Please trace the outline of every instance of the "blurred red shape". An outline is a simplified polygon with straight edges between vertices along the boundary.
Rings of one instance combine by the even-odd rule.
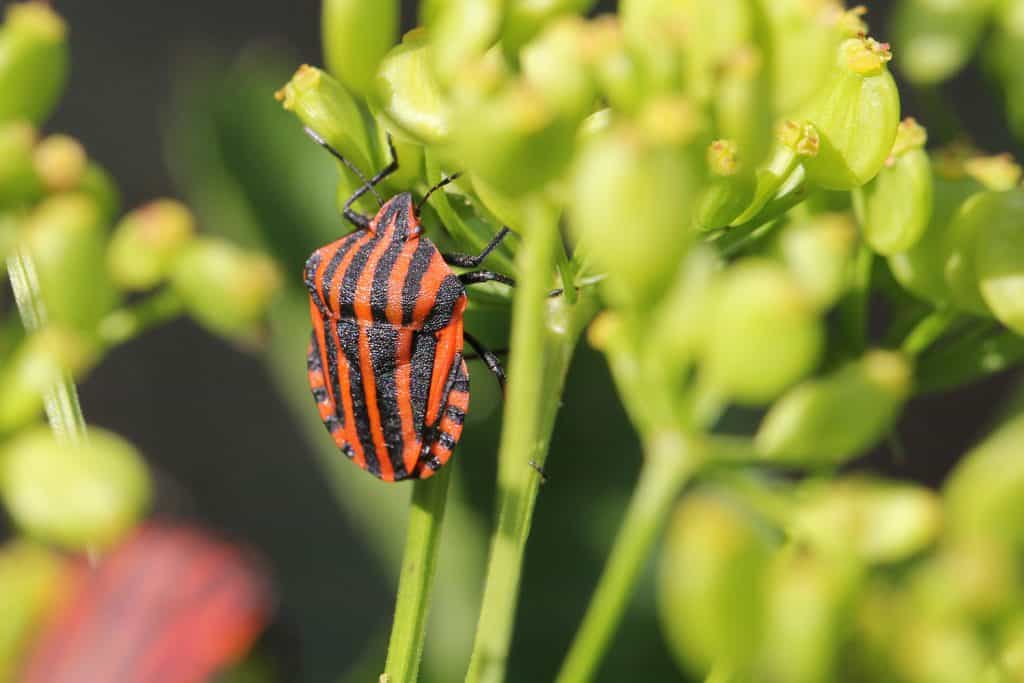
[[[61,589],[63,596],[35,642],[21,679],[22,683],[200,683],[244,656],[269,619],[273,603],[270,585],[260,564],[242,550],[188,527],[150,524],[139,529],[93,567],[84,561],[76,562]]]

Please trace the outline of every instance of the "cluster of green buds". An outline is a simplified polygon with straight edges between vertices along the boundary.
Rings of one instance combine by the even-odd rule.
[[[135,448],[117,435],[84,425],[74,385],[113,345],[129,340],[148,327],[185,312],[215,332],[234,339],[256,335],[280,277],[267,258],[218,240],[196,237],[193,214],[179,202],[161,199],[121,215],[119,191],[109,175],[74,138],[62,134],[44,135],[39,129],[54,108],[65,84],[69,61],[66,24],[47,2],[10,3],[0,30],[0,272],[9,275],[15,303],[0,318],[0,500],[19,536],[0,549],[0,590],[6,605],[0,630],[0,679],[11,680],[30,633],[62,584],[57,580],[62,552],[98,554],[113,546],[135,527],[149,507],[151,484],[144,462]],[[39,425],[44,409],[51,428]]]

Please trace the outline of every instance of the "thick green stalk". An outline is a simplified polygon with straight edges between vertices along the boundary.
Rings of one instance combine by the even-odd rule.
[[[916,324],[912,330],[906,336],[901,345],[901,350],[908,355],[915,356],[924,351],[942,336],[958,318],[957,313],[946,310],[939,310],[930,314]]]
[[[527,230],[517,255],[518,285],[513,307],[509,377],[499,455],[497,526],[493,531],[482,606],[466,681],[470,683],[499,683],[503,681],[512,634],[524,553],[541,476],[533,467],[543,467],[569,361],[579,331],[593,309],[585,300],[572,307],[563,297],[549,298],[558,242],[557,218],[549,208],[534,200],[526,208]]]
[[[435,566],[439,548],[450,474],[450,468],[443,468],[432,478],[415,482],[410,511],[405,549],[402,564],[395,613],[385,667],[385,675],[390,683],[416,683],[422,653]]]
[[[637,578],[649,556],[651,549],[678,494],[695,470],[698,462],[695,446],[681,435],[669,433],[656,438],[647,449],[647,458],[641,471],[640,478],[615,541],[609,560],[577,634],[555,683],[583,683],[591,679],[618,625],[630,597]]]
[[[60,378],[44,392],[43,401],[48,421],[58,440],[69,442],[83,441],[87,438],[86,427],[73,378],[69,372],[64,372]],[[34,264],[30,255],[22,248],[16,248],[7,260],[7,268],[16,304],[25,329],[30,333],[38,330],[46,324],[46,313]]]

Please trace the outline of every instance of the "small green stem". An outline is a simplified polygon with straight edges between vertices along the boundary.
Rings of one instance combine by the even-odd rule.
[[[65,371],[57,381],[43,393],[44,409],[50,426],[58,440],[72,443],[87,440],[86,427],[73,377],[70,372]],[[30,333],[38,331],[46,324],[46,313],[33,260],[24,248],[15,248],[7,260],[7,268],[16,304],[25,329]]]
[[[679,434],[664,434],[651,444],[636,488],[617,536],[606,567],[578,632],[555,683],[583,683],[591,679],[608,644],[615,632],[639,574],[650,553],[653,544],[679,492],[695,471],[698,459],[691,444]]]
[[[102,342],[109,346],[120,344],[136,337],[143,332],[157,325],[168,321],[180,315],[184,307],[180,297],[172,290],[168,288],[153,295],[133,307],[118,309],[105,316],[98,326],[98,333]]]
[[[558,236],[556,212],[536,199],[525,204],[527,229],[517,255],[519,283],[513,305],[509,376],[498,462],[497,522],[492,537],[479,621],[466,678],[467,683],[499,683],[504,680],[513,627],[524,554],[541,475],[530,465],[543,468],[566,373],[577,336],[594,309],[590,298],[581,296],[579,305],[570,306],[564,297],[548,298],[555,265]]]
[[[415,683],[422,655],[434,570],[439,548],[451,468],[442,468],[434,477],[416,482],[414,486],[394,618],[385,667],[385,674],[391,683]]]
[[[925,350],[941,337],[959,317],[956,313],[946,310],[940,310],[930,314],[916,324],[904,339],[901,345],[902,352],[915,357]]]
[[[866,244],[862,244],[858,250],[854,264],[853,280],[849,292],[840,305],[840,314],[846,337],[851,346],[850,350],[853,355],[858,356],[864,351],[867,345],[868,331],[868,310],[871,282],[871,275],[874,259],[874,254]]]

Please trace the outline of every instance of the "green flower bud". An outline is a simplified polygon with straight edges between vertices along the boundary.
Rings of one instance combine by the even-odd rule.
[[[328,0],[322,4],[321,26],[326,66],[348,89],[364,98],[373,90],[378,67],[387,52],[397,40],[400,4],[397,0],[376,0],[370,3],[363,0]]]
[[[963,67],[971,57],[994,3],[990,0],[908,0],[897,5],[894,21],[895,40],[901,49],[900,69],[915,85],[931,85],[947,80]]]
[[[700,164],[695,155],[674,145],[656,141],[636,128],[619,125],[599,133],[582,143],[573,178],[573,198],[570,210],[570,226],[581,241],[581,246],[600,268],[610,274],[604,288],[615,303],[647,307],[657,300],[668,285],[692,239],[690,211],[700,180]],[[661,119],[671,140],[686,124],[679,117]]]
[[[38,124],[47,118],[62,93],[68,70],[68,50],[66,38],[67,29],[63,19],[53,11],[47,3],[35,1],[8,5],[4,22],[0,29],[0,100],[0,121],[25,119]]]
[[[715,294],[714,306],[705,335],[702,372],[709,383],[725,395],[741,403],[756,404],[768,402],[814,367],[824,342],[823,330],[808,295],[783,267],[767,260],[751,259],[739,263],[725,271]]]
[[[893,150],[879,174],[866,185],[858,197],[860,218],[863,226],[865,240],[878,254],[889,255],[909,249],[922,237],[930,219],[932,204],[932,174],[929,159],[923,148],[927,134],[911,117],[900,123]]]
[[[311,129],[365,173],[378,166],[370,142],[374,137],[372,120],[342,84],[321,70],[307,65],[302,65],[287,84],[274,95],[285,109],[294,113],[304,126]],[[345,168],[342,173],[351,173]]]
[[[887,675],[897,675],[898,679],[924,683],[962,683],[966,681],[984,681],[983,673],[989,664],[989,655],[986,645],[970,624],[960,621],[919,618],[910,621],[890,646],[896,665]]]
[[[865,451],[885,435],[894,422],[910,392],[911,369],[908,363],[900,354],[883,351],[872,351],[856,362],[848,364],[826,377],[806,381],[785,394],[770,410],[763,420],[755,438],[757,449],[771,460],[813,466],[834,466]],[[758,345],[749,347],[760,350],[752,356],[765,361]]]
[[[108,246],[107,257],[109,269],[114,280],[120,287],[131,290],[147,290],[162,282],[169,274],[179,254],[195,233],[195,220],[190,210],[178,201],[164,199],[154,201],[127,214],[116,227]]]
[[[596,95],[595,85],[585,62],[585,43],[588,39],[587,23],[578,17],[568,17],[549,26],[537,39],[526,46],[522,51],[520,61],[525,80],[539,92],[547,103],[561,114],[571,119],[579,120],[592,111]]]
[[[404,36],[401,44],[392,49],[381,64],[378,74],[374,103],[379,113],[389,122],[388,126],[423,144],[442,144],[447,142],[450,131],[450,113],[428,62],[428,48],[424,31],[414,30]]]
[[[707,292],[713,285],[715,277],[721,267],[721,263],[711,248],[702,245],[694,247],[686,257],[677,274],[651,319],[655,323],[650,331],[650,346],[655,356],[655,362],[663,365],[662,377],[669,382],[689,366],[700,347],[709,311]]]
[[[1024,617],[1018,615],[1004,628],[1002,636],[1002,650],[999,661],[1009,681],[1024,680]]]
[[[458,123],[453,132],[459,157],[470,171],[510,196],[518,196],[541,188],[563,171],[571,159],[574,143],[575,122],[559,114],[536,89],[525,83],[514,83],[476,106],[460,108],[457,118]]]
[[[101,218],[104,225],[112,225],[121,211],[121,199],[119,191],[114,181],[108,172],[102,167],[95,163],[90,161],[87,165],[77,189],[81,192],[91,197],[97,204],[100,209]]]
[[[672,651],[682,667],[696,674],[705,671],[715,662],[726,662],[740,670],[753,657],[762,629],[765,576],[772,547],[767,534],[749,514],[732,501],[711,493],[700,492],[689,495],[679,506],[669,523],[658,579],[658,603],[663,630]]]
[[[14,121],[0,126],[0,208],[6,209],[29,204],[36,200],[42,193],[43,189],[33,163],[33,151],[36,140],[36,131],[32,125],[23,121]]]
[[[837,29],[838,19],[842,17],[842,5],[831,1],[777,0],[763,4],[770,37],[772,95],[774,99],[774,112],[778,115],[790,115],[823,87],[829,77],[835,54],[843,32]],[[866,27],[859,27],[862,32],[866,32]]]
[[[182,299],[188,312],[212,332],[230,337],[244,336],[251,333],[264,316],[281,282],[280,275],[273,261],[263,254],[245,251],[224,240],[208,237],[200,237],[191,241],[176,260],[171,275],[171,284]]]
[[[48,428],[39,427],[19,435],[8,444],[0,457],[0,493],[14,522],[26,533],[41,540],[72,549],[101,548],[111,545],[134,526],[148,505],[151,485],[144,465],[136,449],[119,437],[103,430],[91,429],[87,439],[77,443],[59,443]]]
[[[531,0],[510,0],[506,5],[505,15],[502,24],[502,45],[507,54],[513,55],[518,53],[521,47],[543,31],[545,27],[557,22],[556,17],[577,15],[585,12],[594,4],[594,0],[545,0],[538,2]]]
[[[726,137],[736,141],[748,167],[752,168],[763,161],[771,146],[774,121],[771,109],[764,104],[770,97],[768,66],[763,51],[752,45],[743,45],[738,47],[718,69],[717,84],[715,91],[715,113],[719,132]]]
[[[943,547],[939,553],[917,569],[911,580],[911,589],[921,611],[935,618],[967,619],[978,622],[990,623],[1003,617],[1020,604],[1017,593],[1021,577],[1013,551],[1009,546],[985,537],[959,538]]]
[[[818,551],[842,559],[852,559],[859,563],[874,564],[902,562],[924,551],[939,537],[942,525],[941,503],[935,493],[921,487],[859,478],[852,478],[831,482],[812,482],[802,490],[801,502],[793,516],[789,530],[795,543],[806,543]]]
[[[95,360],[95,350],[88,340],[68,329],[49,325],[26,339],[12,355],[0,368],[0,433],[7,433],[37,418],[43,406],[43,395],[68,374],[79,377]]]
[[[589,22],[587,47],[592,74],[603,97],[614,108],[621,111],[634,112],[642,98],[641,84],[639,67],[633,55],[628,51],[622,28],[617,16],[603,15]]]
[[[856,227],[848,215],[841,213],[826,213],[788,224],[779,232],[777,240],[777,251],[789,270],[808,294],[817,308],[826,309],[836,302],[846,289],[850,265],[856,243]]]
[[[13,541],[0,548],[0,595],[4,596],[4,617],[0,622],[0,680],[16,681],[16,670],[41,618],[48,610],[60,593],[62,570],[62,564],[58,557],[41,546],[25,541]]]
[[[78,188],[86,171],[88,161],[84,147],[75,139],[65,135],[51,135],[40,142],[34,153],[34,167],[47,192],[65,192]]]
[[[479,58],[496,43],[499,37],[504,10],[502,0],[443,0],[432,15],[427,26],[430,38],[429,58],[434,73],[441,84],[447,86],[457,80],[463,67]]]
[[[23,227],[23,240],[34,261],[39,278],[42,297],[50,321],[69,325],[83,332],[91,332],[102,317],[118,303],[118,294],[105,267],[105,232],[100,207],[87,194],[76,192],[52,196],[44,200],[28,217]]]
[[[738,145],[734,141],[722,139],[712,142],[708,149],[707,158],[711,181],[701,196],[696,212],[695,221],[699,230],[711,230],[728,226],[748,207],[753,199],[755,190],[755,180],[748,168],[741,167]]]
[[[1024,233],[1021,228],[1024,217],[1024,191],[1016,189],[1002,193],[984,193],[972,199],[969,207],[965,206],[961,220],[970,220],[978,226],[973,265],[985,303],[999,321],[1019,334],[1024,334]]]
[[[1019,456],[1024,444],[1024,414],[1019,414],[1008,420],[963,457],[947,480],[944,492],[948,514],[948,525],[953,535],[990,537],[1003,541],[1014,543],[1016,548],[1024,548],[1024,516],[1019,514],[1020,501],[1024,498],[1024,460]]]
[[[676,2],[672,0],[622,0],[619,5],[619,14],[626,43],[630,52],[636,58],[643,93],[661,93],[682,90],[685,79],[683,66],[686,62],[683,55],[690,31],[690,13],[685,3]]]
[[[838,52],[838,63],[824,86],[806,106],[802,116],[814,124],[821,140],[818,154],[803,161],[808,180],[825,188],[838,189],[851,189],[865,184],[879,172],[892,150],[899,122],[899,95],[895,83],[885,65],[891,58],[889,46],[867,38],[852,38],[842,43]]]
[[[765,622],[765,637],[757,667],[761,680],[782,681],[789,683],[818,683],[835,679],[845,627],[849,619],[850,593],[853,586],[848,568],[833,565],[812,554],[804,552],[781,553],[771,571],[767,589],[767,614]]]

